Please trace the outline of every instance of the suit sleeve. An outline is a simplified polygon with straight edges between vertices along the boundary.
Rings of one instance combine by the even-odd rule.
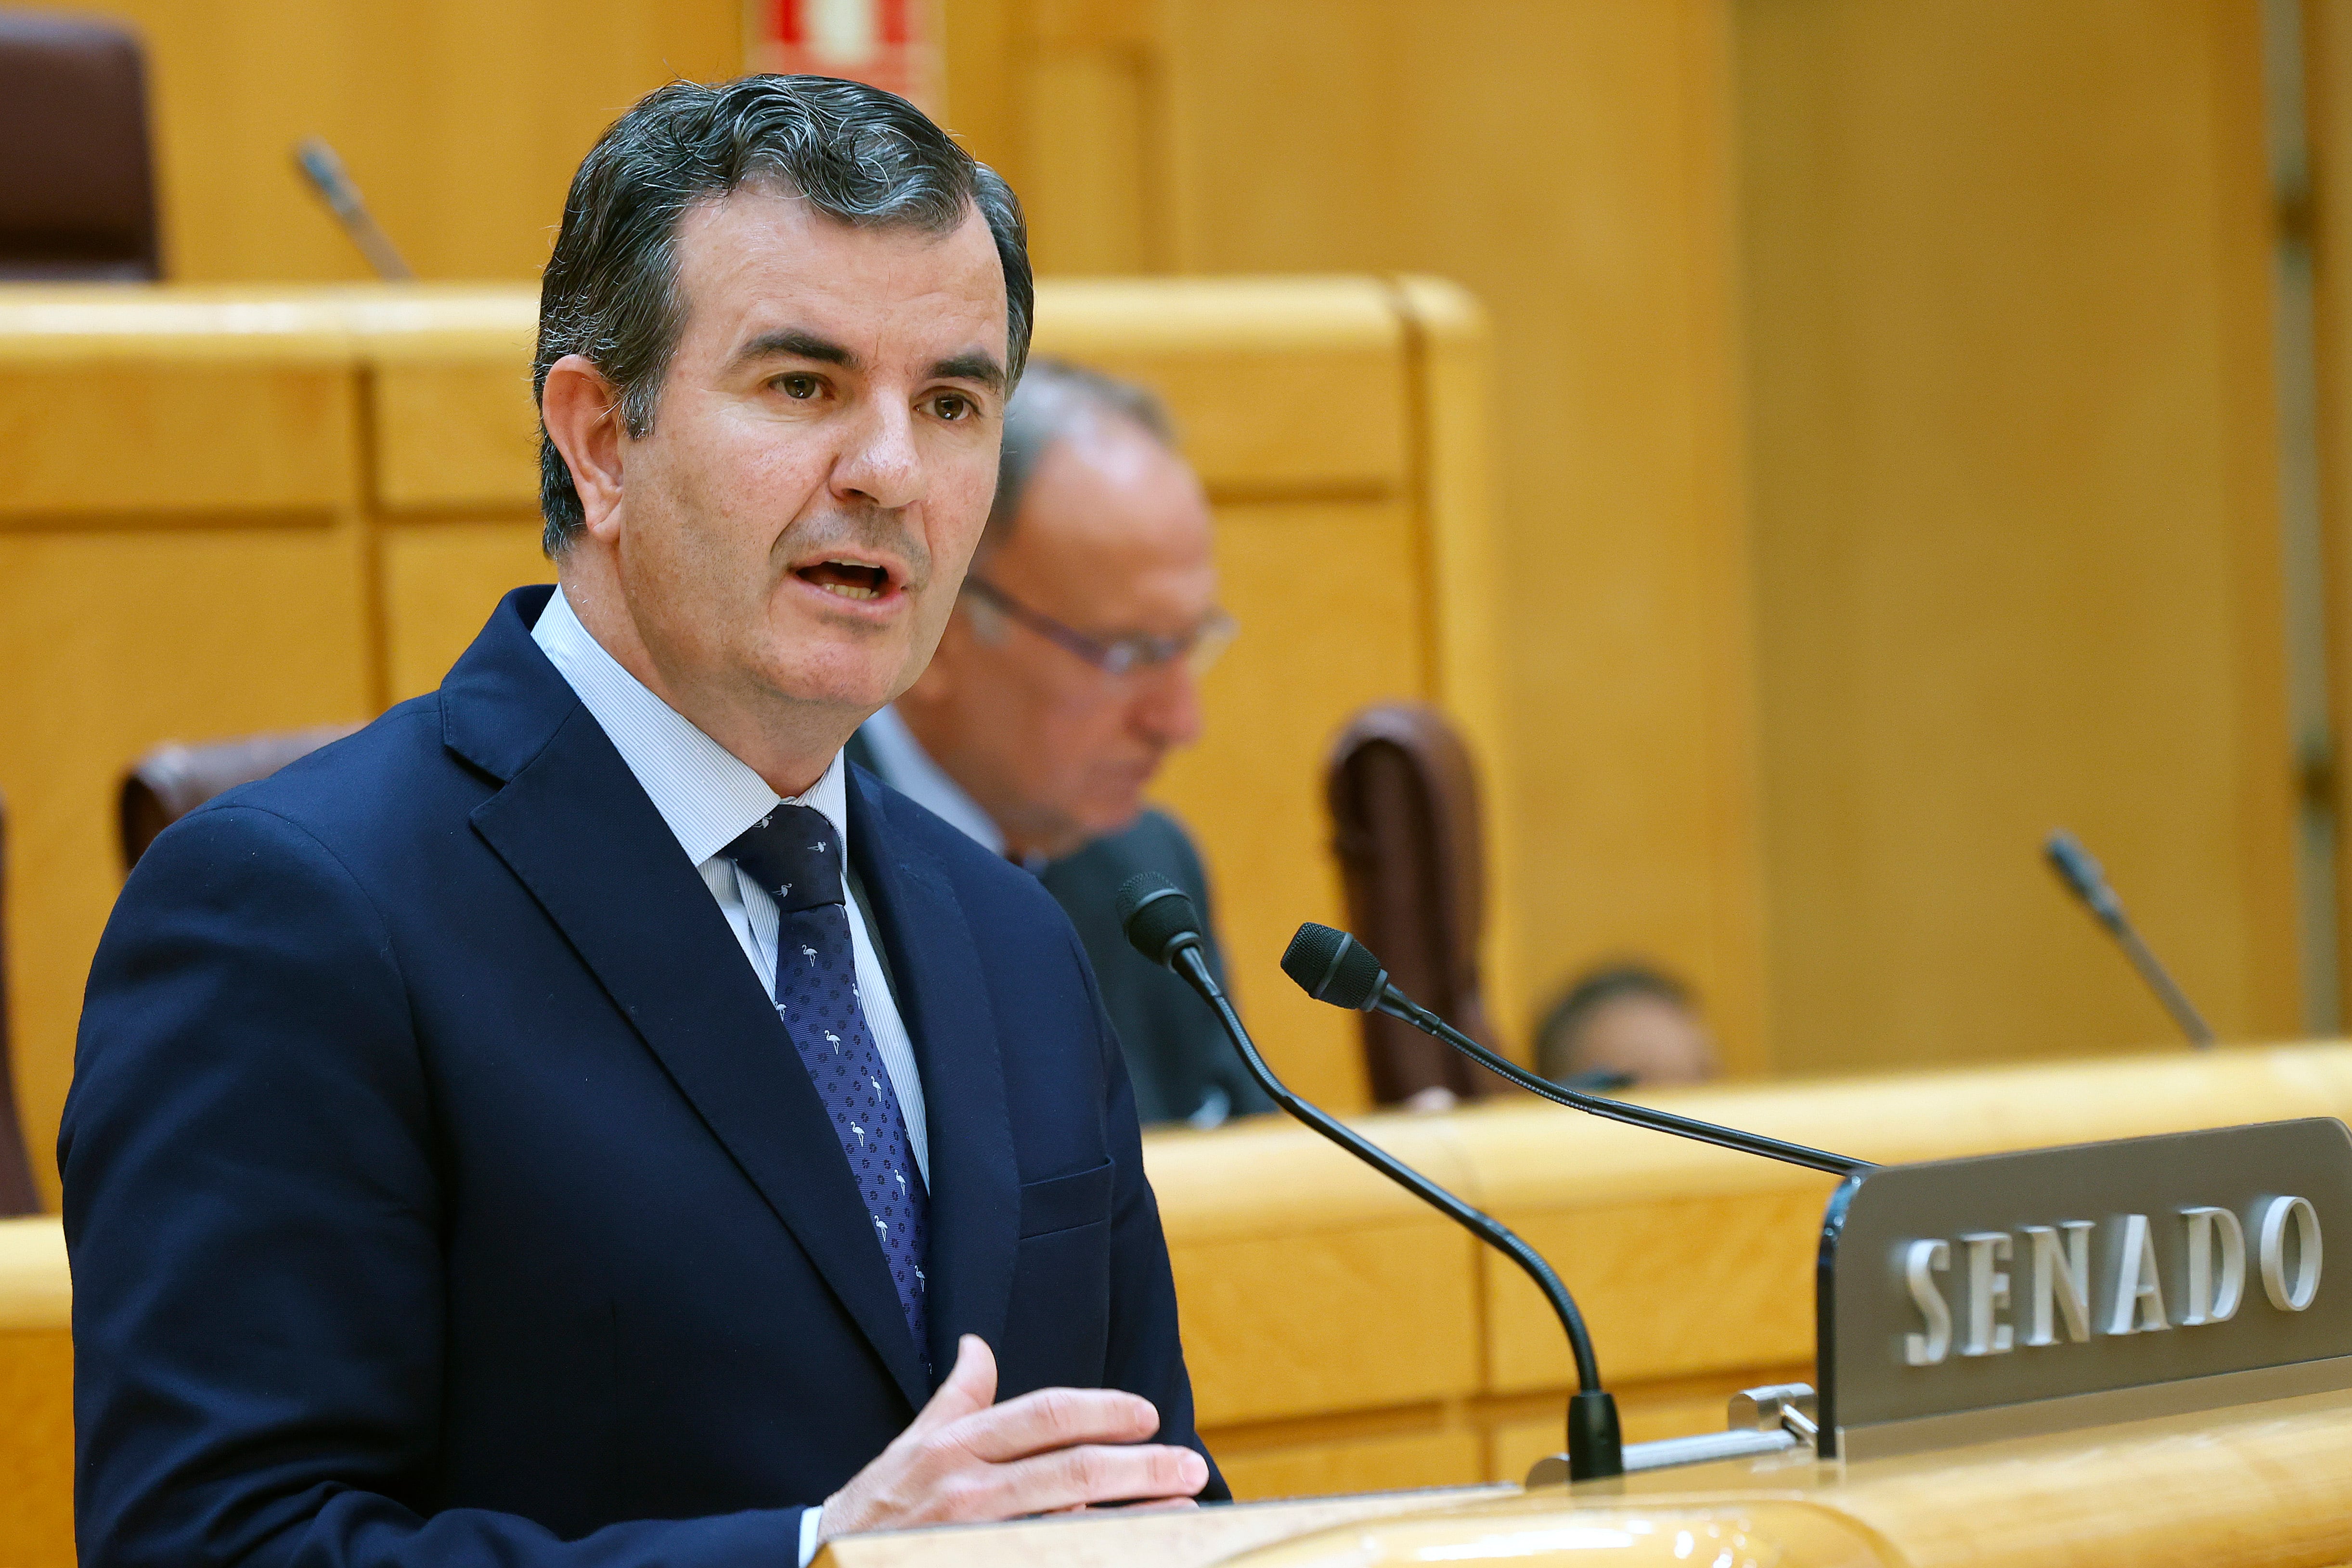
[[[519,1516],[459,1508],[428,1515],[441,1416],[444,1176],[437,1160],[432,1102],[390,933],[361,885],[329,851],[294,823],[258,809],[227,806],[199,812],[161,837],[141,862],[109,925],[91,973],[58,1151],[75,1290],[78,1535],[81,1563],[108,1568],[299,1564],[304,1568],[644,1568],[797,1562],[802,1508],[616,1525],[569,1542]]]
[[[1231,1491],[1196,1430],[1192,1396],[1182,1351],[1171,1270],[1160,1218],[1143,1166],[1139,1124],[1124,1058],[1083,947],[1073,929],[1068,941],[1093,1012],[1106,1088],[1105,1140],[1117,1171],[1111,1214],[1111,1307],[1104,1386],[1134,1392],[1150,1399],[1162,1418],[1156,1441],[1192,1447],[1209,1462],[1209,1480],[1198,1497],[1204,1502],[1232,1500]]]

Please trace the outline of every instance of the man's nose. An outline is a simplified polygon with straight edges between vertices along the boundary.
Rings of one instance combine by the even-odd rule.
[[[880,402],[871,405],[851,427],[834,469],[831,486],[837,498],[864,500],[887,510],[899,508],[922,499],[926,478],[914,438],[913,419],[909,411]]]
[[[1178,658],[1130,676],[1139,683],[1130,707],[1130,721],[1140,737],[1164,748],[1180,748],[1194,743],[1202,733],[1202,721],[1197,680],[1187,660]]]

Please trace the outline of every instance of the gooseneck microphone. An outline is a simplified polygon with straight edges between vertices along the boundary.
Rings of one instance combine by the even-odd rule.
[[[299,143],[293,151],[297,170],[326,205],[382,281],[410,281],[415,276],[389,237],[374,219],[331,145],[315,135]]]
[[[1604,1390],[1588,1331],[1568,1290],[1546,1260],[1510,1229],[1407,1166],[1289,1090],[1268,1067],[1204,960],[1198,913],[1186,894],[1162,876],[1146,871],[1129,879],[1117,893],[1117,909],[1126,935],[1138,952],[1185,979],[1214,1010],[1253,1077],[1287,1113],[1435,1207],[1512,1260],[1538,1284],[1559,1318],[1574,1358],[1579,1385],[1567,1412],[1567,1448],[1571,1479],[1598,1479],[1623,1474],[1622,1442],[1614,1398]]]
[[[2044,842],[2044,856],[2062,882],[2098,922],[2115,936],[2140,975],[2192,1043],[2202,1049],[2215,1044],[2213,1031],[2135,929],[2100,864],[2073,834],[2061,829],[2053,831]]]
[[[1525,1071],[1412,1000],[1388,980],[1388,973],[1374,955],[1349,934],[1309,922],[1300,926],[1281,960],[1283,970],[1312,998],[1338,1006],[1396,1018],[1441,1040],[1513,1083],[1550,1102],[1628,1124],[1844,1176],[1872,1168],[1871,1163],[1565,1087]]]

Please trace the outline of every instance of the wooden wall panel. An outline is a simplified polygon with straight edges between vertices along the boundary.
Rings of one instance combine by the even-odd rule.
[[[378,366],[372,379],[374,426],[377,431],[376,492],[385,507],[395,510],[429,509],[513,510],[536,515],[539,493],[539,423],[529,374],[530,349],[524,344],[506,365],[470,363],[396,363]]]
[[[539,549],[526,374],[533,298],[520,287],[467,291],[425,286],[392,289],[0,291],[0,408],[13,440],[0,465],[25,512],[0,507],[0,773],[18,836],[9,872],[16,1067],[32,1147],[52,1144],[88,960],[119,884],[111,814],[120,773],[152,745],[357,718],[436,685],[507,590],[552,576]],[[1439,308],[1377,279],[1044,288],[1044,337],[1163,386],[1211,482],[1222,525],[1226,594],[1245,635],[1205,685],[1210,740],[1170,770],[1165,793],[1198,831],[1219,894],[1237,986],[1273,1060],[1304,1089],[1345,1111],[1365,1103],[1354,1020],[1299,996],[1276,965],[1298,920],[1340,918],[1318,784],[1323,747],[1349,711],[1377,698],[1433,695],[1441,661],[1458,685],[1469,668],[1442,619],[1435,563],[1478,560],[1482,529],[1476,442],[1455,440],[1440,497],[1425,432],[1474,426],[1479,411],[1429,371],[1443,336],[1447,363],[1475,366],[1476,334],[1405,324]]]
[[[2333,728],[2339,751],[2352,730],[2352,201],[2344,193],[2352,187],[2352,0],[2303,0],[2305,120],[2314,199],[2298,216],[2308,223],[2314,273],[2313,357],[2316,385],[2316,447],[2327,651],[2327,681]],[[2340,1017],[2352,1019],[2352,833],[2342,831],[2352,820],[2352,768],[2337,764],[2328,779],[2337,824],[2336,909]]]
[[[2290,851],[2294,791],[2285,713],[2257,6],[2215,0],[2086,0],[2026,8],[1757,2],[1739,9],[1759,605],[1776,1053],[1785,1066],[1813,1069],[2117,1049],[2171,1037],[2173,1028],[2100,931],[2056,889],[2037,852],[2051,827],[2069,825],[2103,858],[2147,935],[2226,1039],[2292,1034],[2299,1026]]]
[[[417,0],[392,7],[344,0],[111,0],[100,8],[140,27],[148,47],[169,276],[187,281],[314,281],[368,277],[362,260],[291,169],[291,146],[314,133],[333,142],[380,221],[422,277],[462,280],[532,278],[545,258],[572,170],[604,126],[635,99],[676,76],[711,80],[740,69],[741,0]]]
[[[1287,1447],[1273,1451],[1255,1451],[1245,1447],[1212,1449],[1238,1501],[1474,1484],[1486,1478],[1484,1446],[1477,1433],[1455,1429],[1420,1434],[1376,1437]]]
[[[93,532],[0,531],[0,786],[10,810],[8,988],[18,1100],[45,1203],[54,1207],[58,1194],[53,1151],[89,962],[121,883],[116,799],[123,769],[154,744],[363,718],[372,711],[359,531],[323,524],[267,528],[123,527]]]
[[[1302,1231],[1247,1239],[1190,1242],[1171,1249],[1200,1424],[1205,1428],[1313,1412],[1367,1410],[1441,1399],[1475,1385],[1478,1376],[1475,1324],[1479,1312],[1476,1241],[1438,1216],[1386,1226],[1358,1225],[1330,1235]]]
[[[1500,868],[1493,986],[1498,1020],[1515,1040],[1570,971],[1612,953],[1646,952],[1696,980],[1739,1067],[1763,1064],[1762,899],[1754,815],[1753,719],[1738,413],[1727,6],[1716,0],[1633,5],[1528,5],[1500,0],[1433,6],[1397,0],[1173,0],[1157,6],[1078,7],[1044,0],[989,0],[948,16],[948,119],[1024,193],[1043,266],[1195,273],[1358,271],[1435,274],[1465,284],[1493,319],[1494,451],[1495,570],[1459,590],[1483,597],[1491,617],[1513,752],[1490,758]],[[1134,171],[1147,205],[1088,199],[1114,171]],[[1080,75],[1132,88],[1056,95],[1049,83]]]
[[[0,1568],[69,1568],[76,1561],[73,1506],[74,1434],[69,1399],[73,1351],[69,1332],[62,1328],[0,1330],[0,1411],[8,1415],[0,1424]]]
[[[349,377],[330,367],[123,364],[100,367],[15,363],[0,369],[0,517],[173,511],[182,513],[317,510],[355,502],[358,479]],[[57,439],[59,430],[72,430],[73,440]]]
[[[1500,1004],[1514,1029],[1570,969],[1611,953],[1648,953],[1696,979],[1736,1066],[1795,1068],[2128,1048],[2168,1027],[2085,921],[2053,896],[2034,844],[2059,820],[2089,835],[2226,1033],[2276,1033],[2295,1026],[2289,747],[2283,704],[2258,9],[2250,0],[2071,0],[2045,7],[1885,6],[1864,0],[1687,0],[1645,6],[1414,5],[1401,0],[1174,0],[1147,8],[990,0],[948,27],[949,117],[1025,192],[1047,266],[1171,271],[1428,270],[1466,283],[1494,319],[1498,541],[1492,598],[1513,750],[1501,788]],[[1114,177],[1145,199],[1091,200]]]
[[[1370,701],[1425,695],[1428,676],[1421,549],[1412,508],[1403,503],[1300,502],[1221,506],[1217,510],[1221,596],[1242,627],[1240,639],[1202,684],[1205,732],[1198,746],[1173,758],[1152,791],[1192,828],[1203,852],[1235,995],[1276,1069],[1302,1095],[1342,1108],[1369,1103],[1359,1024],[1352,1015],[1310,999],[1280,972],[1277,961],[1300,921],[1346,924],[1319,777],[1329,744],[1349,714]]]
[[[554,580],[554,569],[541,549],[541,520],[536,516],[486,521],[395,522],[383,526],[381,538],[390,698],[398,701],[433,690],[485,625],[499,599],[512,587]]]

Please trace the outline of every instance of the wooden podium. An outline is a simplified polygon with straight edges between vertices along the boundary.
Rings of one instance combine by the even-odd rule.
[[[1366,1568],[1434,1563],[1507,1562],[1518,1568],[1587,1563],[1687,1564],[1699,1568],[1922,1568],[1967,1563],[2042,1568],[2130,1563],[2135,1568],[2326,1568],[2352,1560],[2352,1394],[2328,1394],[1901,1458],[1844,1464],[1784,1456],[1668,1469],[1570,1488],[1495,1487],[1248,1504],[1182,1513],[1091,1516],[848,1538],[825,1548],[816,1568]]]

